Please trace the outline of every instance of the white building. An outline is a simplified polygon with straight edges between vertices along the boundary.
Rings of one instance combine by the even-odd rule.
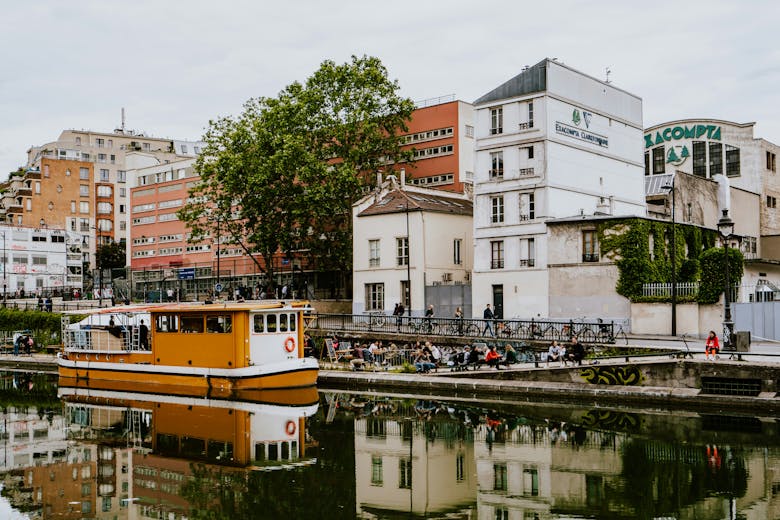
[[[59,229],[50,229],[46,227],[32,228],[0,225],[0,240],[2,240],[3,262],[2,276],[4,293],[10,296],[23,290],[28,296],[40,291],[83,289],[82,264],[82,238],[80,234]]]
[[[426,287],[438,283],[464,284],[468,282],[472,264],[472,203],[467,195],[405,185],[403,169],[400,183],[392,176],[379,190],[361,199],[353,205],[353,314],[374,311],[392,312],[395,304],[400,302],[415,315],[421,315],[426,307],[425,295]]]
[[[549,281],[546,220],[571,216],[601,214],[642,216],[646,214],[642,169],[642,100],[636,96],[570,68],[556,61],[545,59],[475,101],[476,136],[474,236],[475,242],[472,307],[478,311],[491,302],[498,314],[505,317],[549,316]],[[582,251],[584,262],[596,259],[592,236],[584,235],[573,246]]]

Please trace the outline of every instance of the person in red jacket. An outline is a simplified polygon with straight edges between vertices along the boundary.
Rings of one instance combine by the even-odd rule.
[[[711,355],[713,360],[719,359],[718,353],[719,351],[719,341],[717,336],[714,331],[710,331],[705,344],[705,360],[709,360]]]
[[[496,350],[495,346],[490,346],[489,350],[485,357],[485,361],[488,366],[492,366],[496,368],[496,369],[500,369],[499,365],[501,358],[500,354]]]

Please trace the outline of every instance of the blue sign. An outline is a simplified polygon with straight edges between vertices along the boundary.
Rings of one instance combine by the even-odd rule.
[[[195,280],[195,268],[180,268],[178,271],[178,279],[183,280]]]
[[[281,262],[283,266],[284,265],[288,265],[290,262],[291,261],[287,258],[283,258]]]

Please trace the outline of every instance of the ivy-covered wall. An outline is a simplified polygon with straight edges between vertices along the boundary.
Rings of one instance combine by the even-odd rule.
[[[679,223],[675,227],[675,242],[672,248],[672,223],[639,218],[608,220],[601,222],[598,227],[598,231],[602,254],[615,262],[619,271],[619,275],[616,292],[632,301],[668,301],[668,297],[644,297],[642,289],[645,283],[671,283],[672,269],[671,257],[675,254],[677,270],[677,282],[700,282],[699,298],[677,296],[679,301],[697,301],[701,303],[716,303],[724,287],[722,263],[724,250],[715,247],[718,235],[716,231]],[[736,283],[742,278],[743,264],[741,251],[730,249],[731,282]]]

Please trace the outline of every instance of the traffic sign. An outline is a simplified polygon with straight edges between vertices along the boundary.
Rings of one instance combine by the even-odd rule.
[[[216,293],[220,293],[223,289],[223,285],[220,283],[216,283],[214,287],[214,289]]]

